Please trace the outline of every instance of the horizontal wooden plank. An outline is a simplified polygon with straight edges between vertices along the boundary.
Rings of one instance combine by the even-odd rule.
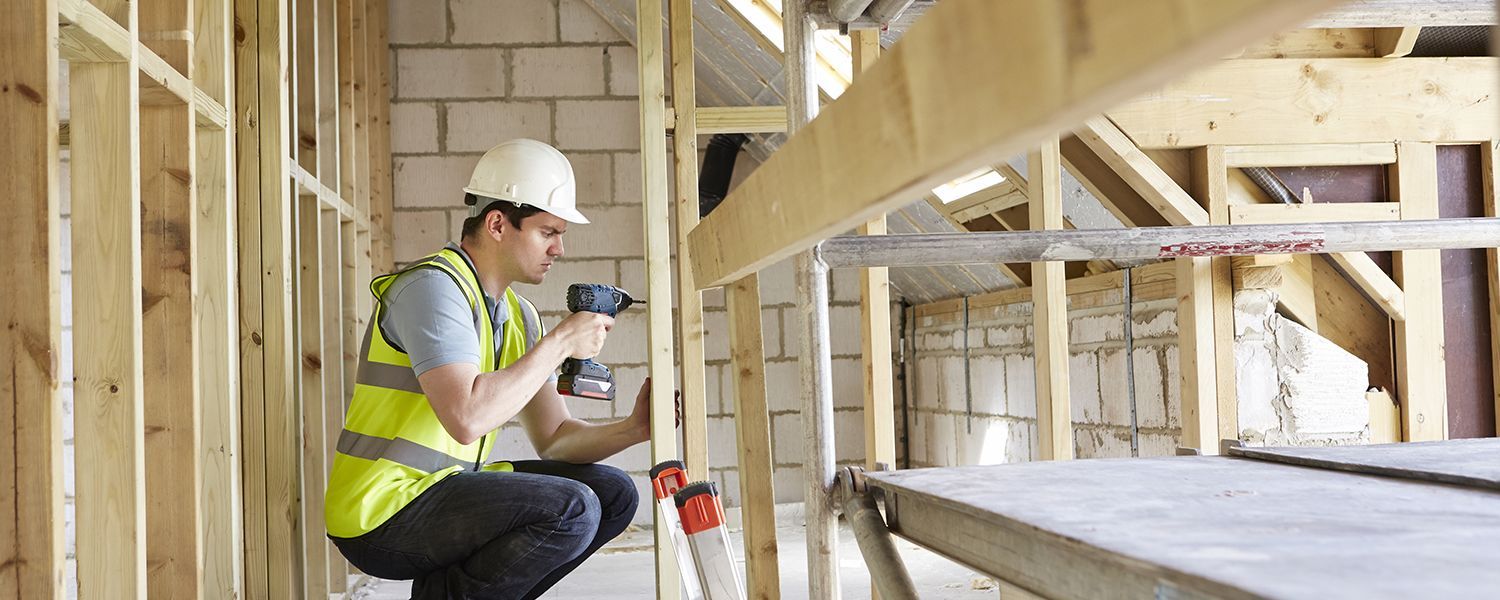
[[[343,221],[353,221],[362,229],[367,229],[369,225],[368,217],[362,213],[345,199],[324,184],[304,168],[288,158],[286,167],[297,187],[299,195],[312,195],[317,197],[323,206],[338,211]]]
[[[968,171],[1003,160],[1112,105],[1334,4],[1330,1],[1236,0],[1193,5],[1190,12],[1176,0],[1139,0],[1130,3],[1090,0],[1064,3],[951,2],[938,4],[870,71],[746,180],[690,234],[696,284],[701,288],[718,287],[784,259],[822,239],[854,227]],[[993,23],[1007,22],[1007,35],[994,35]]]
[[[1396,160],[1395,143],[1370,143],[1366,144],[1312,144],[1276,145],[1225,146],[1226,167],[1232,168],[1367,165],[1395,164]]]
[[[1500,586],[1500,570],[1494,569],[1494,556],[1500,553],[1500,494],[1476,489],[1223,457],[1178,457],[1147,459],[1107,459],[907,470],[869,473],[869,485],[885,493],[892,530],[943,555],[1048,597],[1063,598],[1279,598],[1480,597]]]
[[[204,89],[195,87],[193,91],[194,106],[196,117],[196,125],[201,128],[205,128],[222,130],[228,128],[228,117],[226,107],[212,98]]]
[[[696,109],[696,126],[698,135],[706,135],[722,133],[780,133],[786,131],[786,108],[782,106],[753,106],[751,107],[700,107]]]
[[[1400,220],[1400,204],[1392,202],[1372,202],[1368,203],[1317,203],[1237,205],[1230,206],[1230,224],[1276,224],[1338,222],[1391,221]]]
[[[1483,438],[1428,442],[1400,443],[1360,446],[1322,447],[1232,448],[1229,453],[1234,456],[1335,470],[1454,484],[1464,486],[1500,490],[1500,438]]]
[[[1262,59],[1224,61],[1182,77],[1164,87],[1108,111],[1108,115],[1141,148],[1171,148],[1219,145],[1382,143],[1394,140],[1477,143],[1500,135],[1500,111],[1493,91],[1500,88],[1500,61],[1490,57],[1463,58],[1335,59],[1286,60]]]
[[[1175,296],[1175,270],[1173,262],[1163,262],[1134,268],[1132,272],[1132,288],[1135,301],[1157,300]],[[1080,303],[1092,305],[1104,305],[1100,300],[1081,297],[1111,293],[1118,295],[1123,289],[1123,271],[1114,271],[1108,273],[1079,277],[1067,280],[1066,287],[1070,308],[1079,308]],[[970,311],[986,308],[1031,302],[1031,287],[1002,290],[979,295],[967,298]],[[959,298],[914,306],[917,317],[936,316],[959,313],[964,310],[964,298]]]
[[[1304,23],[1304,27],[1312,28],[1442,26],[1481,25],[1496,25],[1496,8],[1494,0],[1350,0]]]

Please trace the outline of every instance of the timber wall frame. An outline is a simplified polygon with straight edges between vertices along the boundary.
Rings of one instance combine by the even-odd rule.
[[[1392,149],[1348,146],[1278,154],[1268,166],[1307,164],[1307,151],[1325,161],[1328,156],[1390,156],[1394,205],[1333,209],[1231,207],[1252,193],[1234,169],[1267,158],[1218,138],[1187,145],[1179,137],[1164,137],[1175,148],[1191,147],[1191,155],[1169,154],[1123,135],[1111,119],[1089,117],[1274,32],[1310,19],[1337,3],[1270,0],[1213,3],[1186,20],[1173,19],[1173,1],[1132,2],[1127,15],[1106,3],[940,3],[904,37],[889,59],[876,64],[816,121],[816,88],[809,82],[811,21],[802,2],[785,2],[789,141],[704,220],[691,228],[677,259],[691,263],[692,287],[745,289],[759,270],[797,253],[799,299],[807,327],[802,339],[807,439],[809,582],[812,597],[838,597],[837,558],[821,541],[832,522],[827,473],[818,467],[831,459],[831,436],[817,417],[829,404],[826,367],[826,267],[806,251],[819,241],[857,226],[964,173],[1031,150],[1030,223],[1033,229],[1061,228],[1055,174],[1062,161],[1099,176],[1084,185],[1122,190],[1141,205],[1113,211],[1128,226],[1230,224],[1264,219],[1292,223],[1369,217],[1435,219],[1434,129],[1408,131]],[[1180,303],[1183,367],[1184,445],[1216,453],[1215,437],[1236,437],[1232,355],[1222,351],[1232,341],[1233,260],[1184,256],[1169,275]],[[1351,282],[1398,322],[1399,369],[1406,386],[1441,385],[1440,355],[1441,305],[1423,276],[1436,276],[1437,250],[1403,251],[1393,282],[1378,276],[1357,255],[1334,257]],[[1059,383],[1061,390],[1038,387],[1038,415],[1056,415],[1044,433],[1044,459],[1070,456],[1066,383],[1066,325],[1056,314],[1037,311],[1038,379]],[[1434,439],[1446,437],[1444,400],[1407,389],[1405,438]],[[1487,210],[1494,215],[1494,106],[1486,105],[1487,114],[1461,120],[1480,134],[1459,141],[1484,144]],[[1065,306],[1063,273],[1038,264],[1043,277],[1028,291],[1035,305]],[[678,135],[705,121],[679,103],[674,114]],[[778,130],[776,121],[741,111],[757,132]],[[1337,16],[1347,21],[1380,13],[1365,2]],[[1015,35],[991,35],[1000,21]],[[1356,144],[1378,140],[1338,139],[1334,143]],[[1492,73],[1493,59],[1474,59]],[[1077,127],[1060,142],[1048,138]]]
[[[74,343],[78,591],[81,598],[323,597],[344,590],[349,570],[322,535],[322,490],[353,376],[356,335],[370,306],[364,284],[373,270],[391,268],[388,74],[385,0],[19,0],[0,7],[0,151],[15,170],[2,179],[14,209],[0,230],[12,290],[0,303],[8,327],[0,338],[7,366],[0,430],[12,440],[0,460],[0,598],[63,598],[65,591],[63,448],[59,369],[61,344],[59,154],[66,148],[71,169]],[[60,58],[69,74],[71,120],[59,123]]]

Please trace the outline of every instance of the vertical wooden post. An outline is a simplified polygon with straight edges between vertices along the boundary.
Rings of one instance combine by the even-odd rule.
[[[319,181],[335,192],[339,191],[340,139],[338,127],[340,101],[339,92],[338,47],[338,18],[336,14],[336,0],[316,0],[317,24],[316,28],[317,46],[317,65],[318,79],[316,83],[319,98],[317,119],[318,153],[318,164],[308,169],[315,173]]]
[[[230,0],[195,0],[194,13],[193,83],[226,108],[230,117],[226,130],[203,128],[197,132],[197,170],[195,178],[197,201],[198,261],[195,280],[200,300],[198,308],[202,459],[203,478],[202,495],[203,593],[205,597],[231,597],[243,594],[239,411],[240,397],[236,344],[238,329],[233,310],[236,252],[234,190],[234,161],[231,137],[237,121],[232,83],[233,68]]]
[[[144,390],[145,398],[147,504],[147,558],[152,570],[147,592],[153,597],[200,597],[202,568],[200,516],[201,488],[200,411],[195,284],[192,277],[197,273],[194,104],[141,106],[142,260]],[[190,35],[193,5],[186,0],[147,0],[140,4],[140,21],[146,48],[159,54],[172,67],[189,76],[193,65]]]
[[[7,165],[8,175],[0,180],[0,195],[7,199],[8,214],[0,223],[0,245],[7,259],[0,264],[0,274],[11,288],[0,297],[0,317],[6,326],[0,332],[0,363],[7,367],[0,385],[0,435],[10,440],[0,452],[0,522],[0,597],[61,600],[64,596],[64,518],[59,367],[61,347],[59,150],[58,129],[58,24],[56,0],[4,3],[0,8],[0,62],[0,116],[0,161]],[[76,402],[85,392],[80,380]]]
[[[1405,441],[1425,441],[1447,439],[1446,378],[1443,337],[1441,250],[1415,250],[1395,253],[1395,279],[1405,293],[1406,320],[1395,322],[1397,383]],[[1398,144],[1397,164],[1390,171],[1391,183],[1389,187],[1401,205],[1401,219],[1438,219],[1436,150],[1432,144],[1403,142]]]
[[[366,34],[369,47],[367,54],[367,110],[369,114],[369,124],[366,130],[369,138],[368,153],[370,196],[364,213],[369,220],[372,233],[371,263],[374,269],[380,272],[393,271],[394,260],[392,219],[393,209],[393,189],[390,134],[390,85],[387,13],[387,0],[366,0],[367,8]]]
[[[344,393],[343,372],[344,368],[342,283],[343,271],[341,257],[340,216],[337,210],[325,207],[320,212],[318,225],[321,237],[320,290],[322,309],[320,320],[322,342],[320,350],[320,371],[322,383],[324,439],[321,449],[323,462],[330,470],[334,459],[336,442],[342,429],[344,413],[343,397]],[[348,567],[339,552],[331,547],[322,530],[315,530],[321,543],[327,548],[328,566],[325,574],[328,579],[330,593],[341,593],[346,590]],[[326,490],[326,476],[319,483],[319,490]],[[321,494],[316,500],[322,505]],[[322,522],[322,514],[317,517]]]
[[[862,322],[864,326],[862,361],[865,385],[865,436],[866,468],[873,471],[884,465],[895,468],[894,387],[891,360],[892,355],[890,310],[889,271],[887,267],[863,268],[860,273]],[[881,51],[879,31],[866,29],[851,32],[854,52],[853,63],[856,78],[875,63]],[[885,235],[886,219],[882,214],[860,227],[859,235]]]
[[[327,455],[330,442],[327,438],[325,402],[337,402],[336,398],[325,397],[325,360],[323,335],[325,315],[323,303],[323,247],[320,199],[315,195],[304,193],[297,198],[298,217],[296,227],[299,260],[297,292],[299,317],[297,322],[300,351],[300,398],[303,442],[300,446],[302,471],[302,542],[306,559],[301,587],[305,598],[326,598],[329,593],[328,570],[329,551],[324,516],[324,491],[327,478]]]
[[[1218,432],[1216,358],[1214,354],[1213,303],[1213,280],[1212,259],[1205,257],[1177,258],[1179,365],[1181,377],[1181,400],[1182,446],[1199,449],[1203,454],[1216,454],[1218,449],[1213,437]]]
[[[358,181],[355,193],[344,198],[362,215],[368,216],[373,178],[371,175],[369,113],[370,98],[369,83],[368,0],[352,0],[351,59],[354,127],[358,133],[353,145],[347,148],[356,164],[354,171]]]
[[[1034,334],[1034,360],[1040,460],[1064,460],[1073,458],[1073,441],[1070,402],[1068,308],[1065,267],[1062,261],[1031,263]],[[1058,138],[1054,137],[1028,156],[1029,221],[1033,230],[1063,230],[1061,183],[1060,147]]]
[[[662,0],[637,0],[637,41],[639,85],[643,206],[647,288],[649,298],[668,298],[672,293],[670,274],[670,242],[667,224],[670,212],[666,181],[665,98]],[[647,305],[648,333],[648,372],[654,383],[651,396],[651,464],[678,458],[675,440],[674,375],[671,305],[666,302],[655,302]],[[678,597],[680,586],[675,562],[667,557],[664,550],[670,543],[666,528],[658,526],[656,536],[657,598],[669,599]]]
[[[769,410],[766,394],[765,368],[758,275],[752,274],[725,288],[729,327],[735,406],[735,416],[746,563],[748,597],[762,600],[780,598],[780,583],[775,516],[772,445]]]
[[[831,494],[834,482],[835,466],[828,303],[828,269],[810,250],[798,254],[794,266],[798,305],[803,326],[799,333],[804,441],[806,459],[804,497],[806,512],[808,575],[810,598],[840,598],[837,527]],[[788,134],[793,135],[812,120],[819,111],[819,93],[815,78],[814,30],[805,2],[793,1],[784,4],[783,19],[785,58],[784,64],[788,79]]]
[[[683,406],[683,458],[689,473],[696,477],[706,477],[709,473],[706,424],[707,418],[704,358],[702,298],[692,279],[688,234],[699,221],[698,166],[692,0],[670,0],[671,63],[673,84],[674,129],[673,144],[677,230],[675,244],[677,253],[676,286],[678,309],[678,338]]]
[[[1212,272],[1213,348],[1217,411],[1216,440],[1205,440],[1204,453],[1217,453],[1218,446],[1217,439],[1239,439],[1237,389],[1234,359],[1234,330],[1232,266],[1230,257],[1216,257],[1209,262]],[[1223,146],[1210,146],[1194,149],[1192,157],[1194,195],[1207,211],[1210,225],[1229,225],[1229,206],[1228,173]]]
[[[1496,435],[1500,435],[1500,250],[1491,248],[1487,250],[1488,282],[1490,301],[1490,312],[1492,363],[1494,379],[1494,405],[1497,417]],[[1481,169],[1486,216],[1493,217],[1500,216],[1500,201],[1496,194],[1497,177],[1500,173],[1500,141],[1491,140],[1481,145]]]
[[[136,3],[112,0],[96,5],[130,32],[128,60],[114,63],[70,63],[72,231],[73,256],[90,258],[74,262],[75,306],[76,329],[91,333],[87,351],[75,353],[75,444],[78,456],[89,457],[76,465],[79,598],[146,597],[146,553],[142,314],[139,84]]]
[[[238,279],[238,301],[240,356],[241,458],[242,478],[243,590],[249,598],[267,597],[267,553],[266,437],[264,405],[266,387],[264,321],[262,306],[261,198],[262,178],[260,171],[263,120],[259,76],[260,38],[257,28],[250,25],[258,22],[260,10],[259,0],[234,0],[234,23],[245,24],[245,30],[236,29],[234,63],[236,120],[235,149],[236,216]]]
[[[357,153],[362,132],[357,125],[354,48],[356,43],[354,25],[356,0],[336,0],[335,18],[336,22],[337,77],[338,85],[338,147],[339,169],[337,190],[344,200],[353,203],[362,186],[359,179],[364,174],[358,169]]]

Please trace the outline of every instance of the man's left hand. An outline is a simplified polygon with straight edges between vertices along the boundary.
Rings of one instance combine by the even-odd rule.
[[[636,398],[633,412],[629,418],[632,422],[642,433],[642,440],[650,439],[651,399],[652,380],[648,377],[643,383]],[[674,401],[675,415],[674,428],[680,428],[682,420],[681,392],[677,389],[674,393]]]

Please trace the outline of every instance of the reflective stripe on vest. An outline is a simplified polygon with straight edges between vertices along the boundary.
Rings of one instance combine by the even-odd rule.
[[[470,304],[481,352],[480,371],[485,374],[511,365],[544,334],[535,306],[508,288],[501,300],[512,317],[504,322],[499,346],[477,277],[464,258],[452,249],[446,249],[399,272],[375,278],[369,286],[376,299],[376,308],[362,342],[356,383],[337,446],[324,504],[328,532],[335,537],[356,537],[374,529],[427,489],[451,474],[468,468],[480,469],[498,434],[494,430],[470,445],[460,444],[446,433],[423,392],[407,354],[387,341],[379,325],[384,314],[384,294],[400,274],[419,268],[434,268],[450,276]],[[489,470],[510,470],[507,462],[482,468]]]

